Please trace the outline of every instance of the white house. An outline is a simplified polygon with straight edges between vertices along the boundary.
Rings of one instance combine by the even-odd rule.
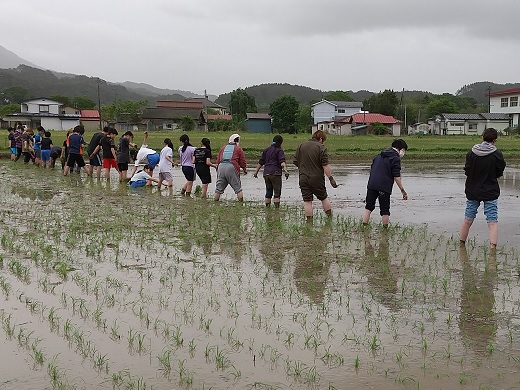
[[[363,105],[361,102],[332,101],[322,100],[312,105],[311,110],[311,114],[313,118],[313,122],[316,126],[316,124],[322,122],[330,122],[336,119],[350,116],[356,113],[360,113]]]
[[[388,133],[399,137],[401,129],[401,122],[393,117],[376,113],[364,113],[358,113],[331,121],[325,121],[315,124],[312,128],[313,133],[318,130],[321,130],[329,134],[340,135],[366,134],[371,124],[380,123],[384,125],[388,128]]]
[[[466,114],[455,114],[443,113],[430,119],[428,123],[430,126],[432,134],[443,135],[481,135],[486,128],[494,128],[500,132],[510,126],[510,118],[508,114],[492,113]]]
[[[514,88],[490,93],[489,95],[490,99],[490,113],[508,114],[511,119],[510,125],[513,127],[518,127],[520,119],[520,107],[519,103],[520,97],[520,88]]]
[[[8,122],[11,127],[17,122],[21,122],[31,128],[35,128],[41,125],[47,130],[66,130],[71,129],[80,124],[81,115],[79,110],[75,111],[68,108],[62,103],[52,100],[44,98],[39,98],[21,103],[21,112],[8,115],[4,120]]]

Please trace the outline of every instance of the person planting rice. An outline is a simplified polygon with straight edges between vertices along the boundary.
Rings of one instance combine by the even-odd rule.
[[[221,148],[217,158],[217,176],[216,187],[214,197],[214,201],[219,201],[220,197],[224,192],[226,187],[230,185],[233,189],[239,201],[243,201],[243,194],[240,177],[240,169],[242,169],[245,176],[247,173],[247,165],[244,152],[239,145],[240,137],[238,134],[234,134],[229,137],[229,143]]]
[[[190,196],[195,178],[195,165],[193,161],[193,154],[196,148],[191,145],[188,135],[184,134],[178,139],[183,143],[178,149],[180,164],[184,175],[186,179],[186,183],[182,186],[181,193],[183,195]]]
[[[195,169],[197,174],[202,182],[202,187],[201,198],[206,198],[208,186],[211,182],[211,178],[210,167],[217,168],[217,165],[212,163],[211,160],[212,157],[210,140],[207,138],[202,138],[200,147],[195,149],[193,153],[193,160],[192,160],[195,165]]]
[[[153,171],[149,165],[145,165],[143,169],[132,176],[129,182],[129,186],[132,188],[137,188],[151,185],[151,181],[159,184],[159,180],[152,177]],[[160,184],[159,187],[160,190]]]
[[[280,205],[280,201],[282,185],[282,169],[284,172],[287,180],[289,176],[286,166],[284,150],[281,147],[283,140],[282,136],[276,135],[273,139],[272,144],[264,150],[260,158],[253,176],[257,178],[258,173],[262,166],[264,167],[263,174],[266,188],[265,199],[265,205],[270,206],[274,194],[274,205],[277,209]]]
[[[332,207],[325,186],[324,175],[328,177],[330,183],[333,188],[337,188],[337,184],[332,175],[331,169],[329,165],[329,159],[327,149],[324,145],[327,135],[322,130],[318,130],[313,134],[311,139],[301,144],[297,147],[295,156],[293,162],[298,168],[299,172],[299,184],[304,204],[304,211],[307,222],[312,222],[313,218],[313,207],[312,203],[314,195],[321,201],[324,211],[328,216],[332,216]]]
[[[370,174],[367,186],[367,192],[363,217],[363,224],[367,225],[370,219],[371,214],[375,207],[376,200],[378,200],[383,227],[388,227],[390,215],[390,198],[394,182],[395,182],[401,191],[403,199],[407,200],[408,196],[403,186],[401,178],[401,159],[405,154],[408,147],[405,141],[401,139],[397,139],[392,142],[391,147],[383,150],[373,160],[371,165]]]
[[[492,128],[487,128],[482,135],[482,143],[474,145],[470,152],[467,152],[464,170],[466,176],[465,188],[466,200],[465,218],[460,229],[460,243],[464,245],[469,233],[471,227],[476,216],[481,202],[484,204],[484,213],[486,217],[489,235],[489,245],[492,250],[496,249],[498,238],[498,198],[500,194],[500,187],[497,179],[502,176],[506,165],[502,152],[497,149],[495,145],[498,135],[496,129]]]
[[[159,189],[163,181],[166,181],[171,194],[173,191],[173,177],[171,171],[173,163],[173,146],[172,142],[170,138],[166,138],[164,141],[164,146],[161,151],[160,156],[160,160],[158,165],[159,171]]]
[[[160,156],[155,150],[148,148],[147,142],[148,138],[148,132],[144,132],[144,136],[143,143],[139,150],[135,159],[134,166],[132,171],[129,177],[132,177],[141,163],[144,163],[148,165],[152,171],[160,161]]]

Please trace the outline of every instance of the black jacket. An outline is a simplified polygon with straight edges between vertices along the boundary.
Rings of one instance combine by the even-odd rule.
[[[494,200],[498,198],[500,194],[499,184],[497,179],[503,175],[506,164],[502,154],[499,150],[495,150],[488,154],[483,155],[475,154],[475,146],[473,150],[467,153],[464,169],[466,175],[465,192],[467,199],[471,200],[484,201]]]
[[[400,177],[401,163],[398,152],[392,148],[383,150],[379,155],[377,155],[373,160],[371,167],[370,175],[367,187],[367,189],[381,191],[391,194],[395,177]]]

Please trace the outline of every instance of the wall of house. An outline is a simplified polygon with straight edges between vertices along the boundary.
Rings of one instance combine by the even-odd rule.
[[[25,104],[22,104],[21,107],[22,112],[35,113],[45,112],[50,114],[54,114],[56,115],[60,114],[59,110],[60,104],[56,102],[44,99],[39,99],[41,100],[36,100],[25,102]],[[48,106],[48,111],[40,111],[40,106]]]
[[[335,108],[332,104],[325,102],[320,102],[313,106],[312,109],[313,122],[316,124],[320,122],[329,121],[335,116]]]
[[[247,131],[253,133],[271,133],[272,131],[271,120],[267,119],[249,119],[245,121]]]
[[[401,124],[397,123],[399,124],[393,124],[392,127],[392,132],[393,136],[400,136],[401,132]]]
[[[79,119],[62,119],[55,117],[41,117],[41,124],[45,129],[50,131],[55,130],[65,130],[72,129],[76,126],[80,124]]]

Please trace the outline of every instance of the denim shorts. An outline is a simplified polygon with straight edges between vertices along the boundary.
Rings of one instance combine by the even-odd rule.
[[[486,222],[498,222],[498,199],[487,201],[483,201],[471,200],[467,199],[466,204],[465,214],[465,218],[469,220],[475,220],[481,201],[484,203],[484,213],[486,217]]]

